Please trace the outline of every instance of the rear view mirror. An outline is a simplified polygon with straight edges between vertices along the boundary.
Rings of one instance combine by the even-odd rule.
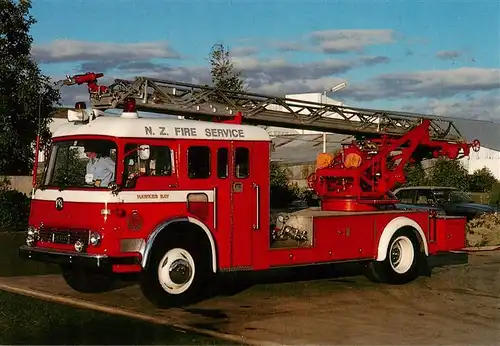
[[[139,148],[139,156],[141,160],[148,160],[150,156],[150,149],[149,145],[141,145]]]

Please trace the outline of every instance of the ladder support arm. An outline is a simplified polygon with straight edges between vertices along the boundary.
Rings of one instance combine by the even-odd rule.
[[[379,137],[384,134],[402,136],[426,119],[430,121],[429,136],[435,140],[449,140],[466,142],[458,129],[451,121],[432,116],[410,113],[348,107],[258,94],[254,93],[223,90],[208,86],[144,77],[137,77],[133,80],[117,79],[109,86],[98,86],[97,81],[104,74],[89,72],[84,74],[68,77],[62,84],[70,85],[87,83],[91,106],[97,109],[122,108],[127,98],[136,98],[137,110],[175,115],[200,118],[207,117],[233,117],[239,111],[243,116],[243,123],[254,125],[275,126],[342,134]]]

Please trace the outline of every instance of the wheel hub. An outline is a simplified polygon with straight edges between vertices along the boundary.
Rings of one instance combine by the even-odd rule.
[[[187,260],[181,259],[177,259],[169,266],[169,271],[171,280],[176,284],[180,285],[184,284],[188,282],[192,274],[192,270]]]
[[[396,244],[392,249],[391,254],[391,261],[395,266],[398,263],[401,255],[401,251],[399,245],[400,244]]]

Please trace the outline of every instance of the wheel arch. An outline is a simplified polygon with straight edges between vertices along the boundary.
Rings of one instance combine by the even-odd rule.
[[[389,222],[385,227],[379,239],[376,260],[379,261],[385,261],[387,254],[387,250],[389,246],[390,241],[394,234],[399,230],[404,228],[412,230],[415,234],[420,244],[420,248],[424,250],[426,257],[429,253],[428,250],[428,246],[426,237],[422,229],[419,224],[415,221],[407,217],[403,216],[399,216]]]
[[[165,234],[164,232],[174,231],[179,228],[174,227],[186,222],[193,227],[193,230],[197,230],[206,236],[205,240],[208,241],[212,263],[212,270],[215,274],[217,270],[217,254],[215,242],[212,234],[206,225],[198,219],[191,217],[179,217],[170,219],[163,222],[156,227],[147,239],[142,252],[142,260],[141,264],[142,268],[146,268],[148,264],[154,244],[160,234]]]

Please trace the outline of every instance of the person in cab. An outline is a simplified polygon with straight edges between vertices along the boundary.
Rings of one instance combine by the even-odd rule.
[[[109,155],[109,150],[97,143],[89,143],[85,145],[85,153],[89,160],[87,163],[86,170],[85,183],[98,187],[107,187],[110,183],[115,181],[115,163]]]

